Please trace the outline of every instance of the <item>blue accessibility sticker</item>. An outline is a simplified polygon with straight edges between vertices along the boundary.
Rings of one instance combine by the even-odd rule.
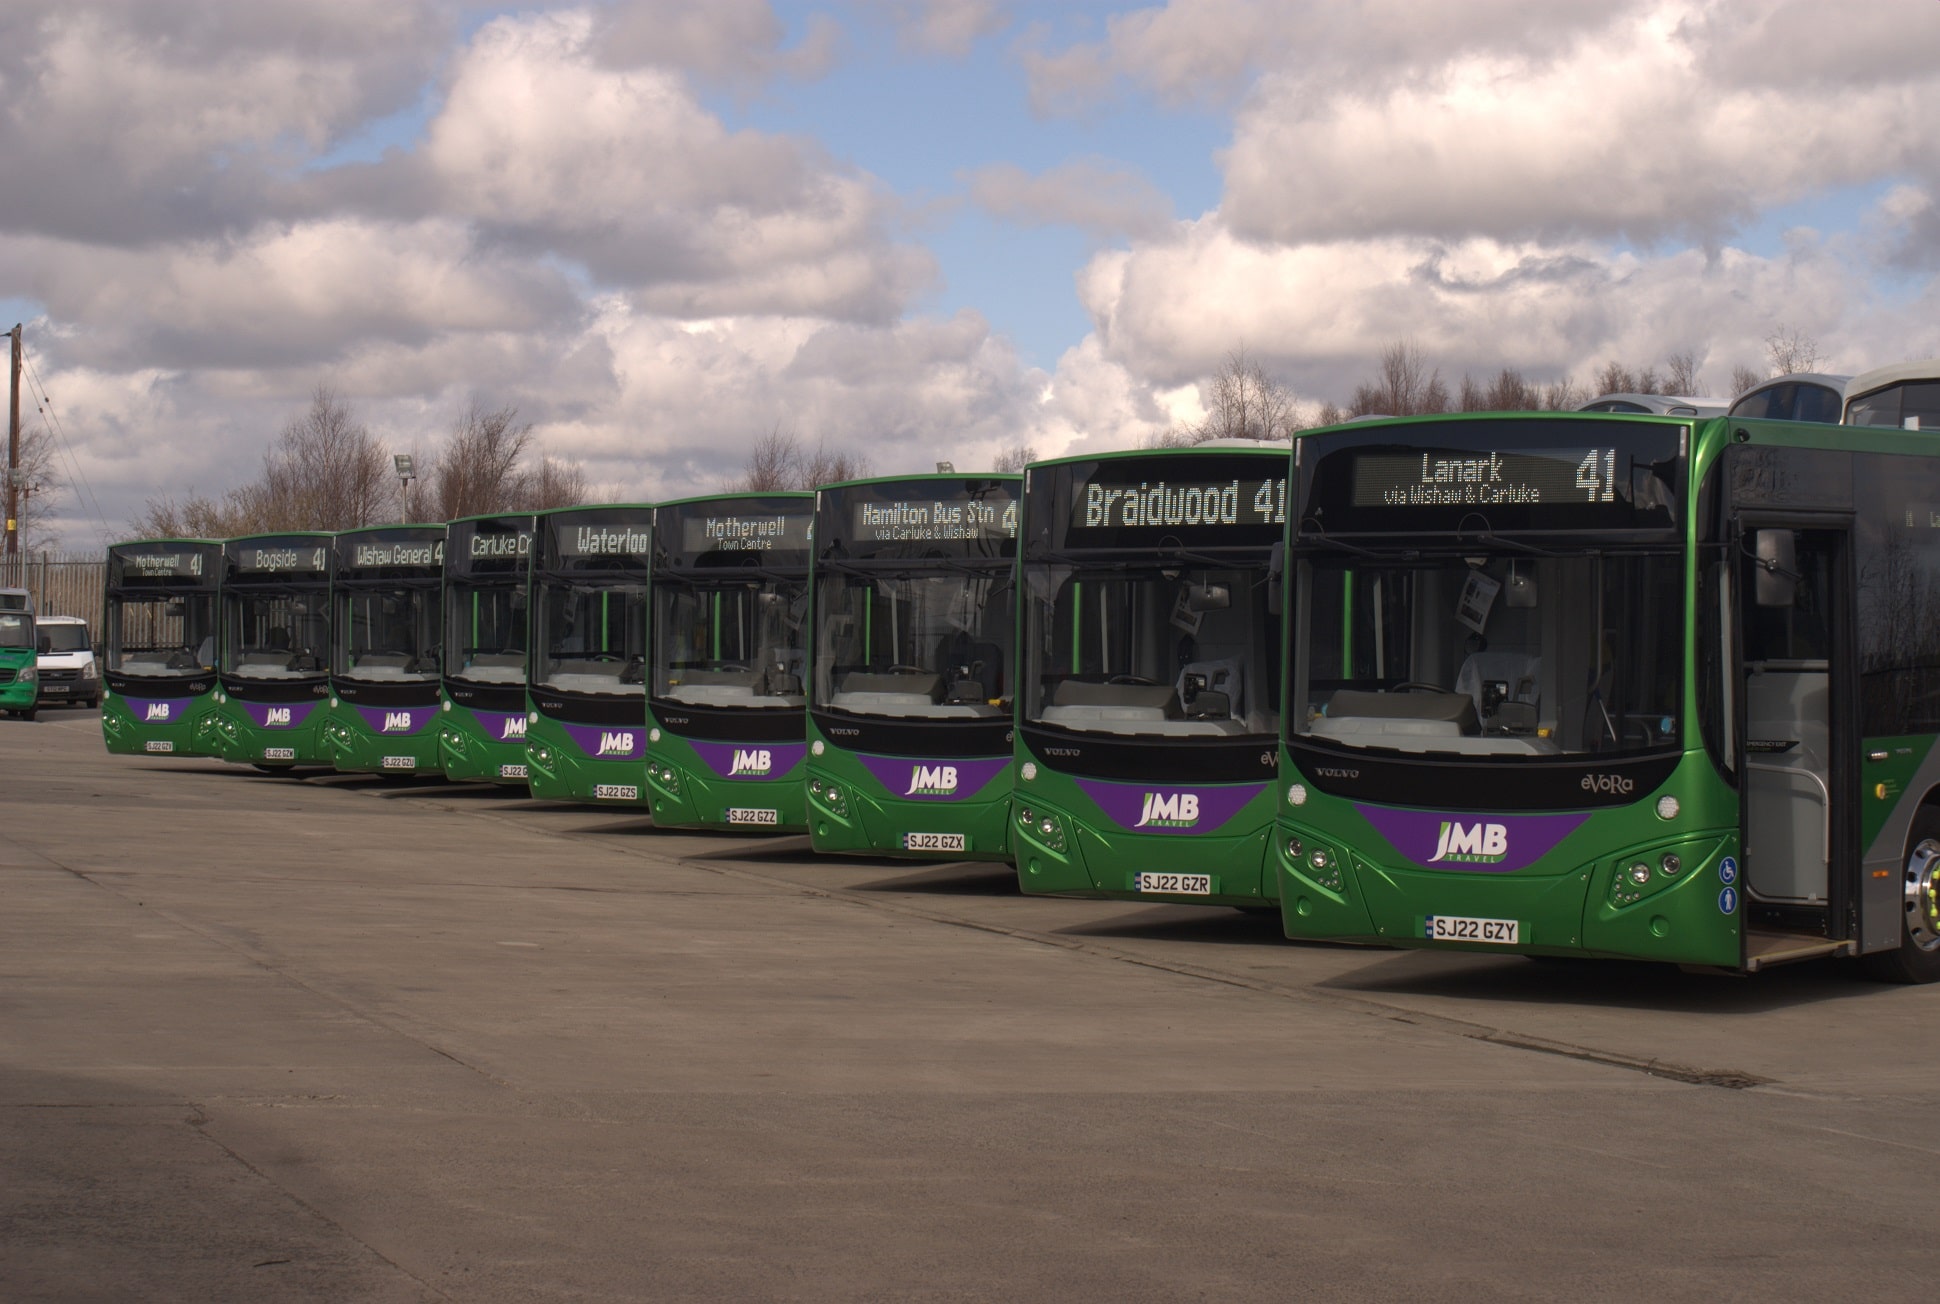
[[[1738,866],[1734,857],[1726,856],[1719,862],[1718,875],[1722,884],[1729,885],[1734,884],[1738,875]]]
[[[1726,886],[1720,892],[1718,899],[1718,907],[1721,913],[1728,915],[1734,913],[1737,905],[1738,895],[1734,887]]]

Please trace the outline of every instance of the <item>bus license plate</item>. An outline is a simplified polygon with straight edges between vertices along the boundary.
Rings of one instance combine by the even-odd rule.
[[[171,753],[175,750],[173,741],[163,740],[150,740],[145,743],[145,751],[153,753]]]
[[[513,764],[509,763],[499,766],[499,777],[506,779],[526,779],[528,775],[528,767],[524,764]]]
[[[381,768],[386,769],[416,769],[416,759],[411,756],[386,756],[381,758]]]
[[[1144,872],[1136,875],[1134,881],[1134,890],[1141,893],[1157,893],[1181,895],[1210,895],[1215,890],[1211,875],[1201,874],[1161,873]]]
[[[39,688],[40,696],[67,695],[71,690],[71,685],[42,682]]]
[[[1424,921],[1424,936],[1429,940],[1434,940],[1514,945],[1519,942],[1519,920],[1447,916],[1427,916]]]
[[[638,801],[639,797],[639,789],[637,785],[595,784],[593,790],[593,795],[596,799]]]
[[[266,747],[262,755],[266,761],[294,761],[297,754],[294,747]]]
[[[756,825],[775,826],[779,824],[779,811],[775,809],[747,808],[726,808],[726,822],[731,825]]]
[[[903,846],[905,850],[936,851],[968,851],[967,835],[960,833],[923,833],[911,832],[904,835]]]

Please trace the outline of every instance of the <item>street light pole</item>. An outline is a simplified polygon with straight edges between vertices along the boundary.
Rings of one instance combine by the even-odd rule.
[[[5,522],[5,554],[10,558],[17,556],[19,549],[18,519],[19,515],[20,425],[20,382],[22,367],[22,327],[17,323],[10,333],[11,347],[10,419],[7,470],[7,496]]]

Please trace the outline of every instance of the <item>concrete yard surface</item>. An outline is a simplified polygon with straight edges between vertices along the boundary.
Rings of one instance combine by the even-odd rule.
[[[1211,909],[1023,898],[1005,867],[817,858],[802,839],[658,833],[637,813],[531,801],[520,792],[349,776],[273,777],[208,761],[108,757],[87,711],[0,725],[0,1300],[346,1301],[1520,1299],[1916,1299],[1931,1291],[1930,1213],[1940,1139],[1921,1122],[1940,1104],[1940,988],[1879,987],[1830,962],[1731,980],[1646,967],[1292,944],[1272,917]]]

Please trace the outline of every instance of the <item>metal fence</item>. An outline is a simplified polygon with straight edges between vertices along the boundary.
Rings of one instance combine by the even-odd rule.
[[[0,588],[24,588],[32,595],[35,612],[41,615],[81,616],[97,624],[102,611],[106,559],[100,554],[91,555],[48,553],[0,554]]]

